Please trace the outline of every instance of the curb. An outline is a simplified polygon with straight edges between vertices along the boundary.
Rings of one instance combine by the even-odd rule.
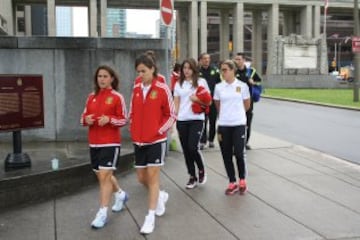
[[[260,97],[264,98],[276,100],[293,102],[300,103],[302,103],[314,105],[328,107],[340,109],[352,110],[356,111],[360,111],[360,108],[345,106],[332,104],[322,103],[310,101],[294,99],[289,98],[277,97],[263,95]]]
[[[90,163],[82,163],[77,165],[67,167],[54,171],[46,171],[30,175],[0,180],[0,210],[9,208],[21,205],[39,202],[76,192],[83,187],[88,186],[97,182],[96,177],[91,168]],[[117,174],[123,173],[132,169],[133,165],[134,154],[132,152],[127,154],[121,155],[121,160],[115,172]]]

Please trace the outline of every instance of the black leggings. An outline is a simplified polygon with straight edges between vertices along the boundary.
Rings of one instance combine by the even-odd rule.
[[[247,122],[247,132],[246,143],[248,144],[251,132],[251,126],[253,115],[253,114],[252,110],[250,110],[246,112]]]
[[[203,131],[204,123],[202,120],[193,120],[191,121],[177,121],[177,127],[178,133],[186,163],[187,169],[190,176],[196,177],[195,162],[199,170],[204,171],[204,164],[203,157],[199,148],[199,143],[202,132]]]
[[[245,179],[246,175],[246,167],[245,160],[246,162],[245,143],[246,139],[245,134],[246,125],[242,125],[240,126],[218,126],[218,138],[225,167],[229,180],[229,182],[236,182],[234,165],[233,160],[233,153],[234,153],[236,160],[239,176],[240,179]]]

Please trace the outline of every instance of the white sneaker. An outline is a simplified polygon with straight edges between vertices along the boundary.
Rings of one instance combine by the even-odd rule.
[[[148,234],[152,233],[155,227],[155,218],[156,217],[152,216],[147,215],[145,218],[145,220],[142,227],[140,231],[140,233],[144,234]]]
[[[168,200],[169,196],[169,194],[168,193],[164,191],[160,191],[157,205],[155,212],[156,216],[160,216],[164,215],[166,208],[166,206],[165,206]]]
[[[112,207],[112,211],[114,212],[118,212],[122,210],[124,205],[128,200],[128,194],[124,191],[120,192],[122,193],[118,193],[118,192],[114,194],[115,196],[115,201],[113,206]]]
[[[96,215],[95,219],[92,221],[91,226],[93,228],[98,229],[104,227],[106,223],[107,218],[107,214],[100,210],[99,210]]]

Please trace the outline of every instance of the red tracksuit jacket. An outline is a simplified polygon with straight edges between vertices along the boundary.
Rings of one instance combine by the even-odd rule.
[[[111,89],[101,89],[97,95],[91,93],[88,97],[84,111],[81,117],[80,123],[85,126],[87,125],[84,118],[88,115],[94,114],[94,120],[103,115],[107,115],[110,119],[109,123],[103,126],[99,126],[96,120],[93,125],[89,126],[88,138],[90,147],[95,147],[118,146],[121,144],[121,135],[120,128],[126,124],[127,120],[126,105],[123,96],[115,90]]]
[[[138,83],[134,85],[130,106],[129,116],[130,124],[130,130],[133,143],[137,145],[147,145],[165,141],[167,138],[166,134],[176,120],[175,108],[170,91],[167,85],[156,80],[153,80],[145,99],[143,96],[142,83]]]

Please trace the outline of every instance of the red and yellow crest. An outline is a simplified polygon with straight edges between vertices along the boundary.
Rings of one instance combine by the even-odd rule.
[[[158,96],[158,92],[156,90],[152,90],[154,91],[151,91],[150,95],[150,99],[156,99]]]
[[[106,104],[112,104],[113,102],[113,97],[107,97],[107,99],[105,101]]]

